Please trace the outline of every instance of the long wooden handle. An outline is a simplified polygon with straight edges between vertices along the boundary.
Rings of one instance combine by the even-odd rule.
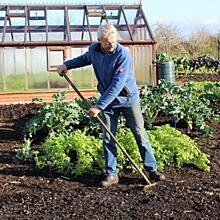
[[[131,163],[143,177],[146,181],[148,184],[152,184],[151,183],[147,177],[144,173],[134,161],[127,152],[124,146],[121,145],[116,138],[108,128],[99,116],[96,116],[96,117],[99,122],[107,132],[108,132],[111,137],[115,142],[123,153],[124,153]],[[79,96],[87,105],[88,107],[92,107],[91,106],[90,104],[80,92],[74,84],[64,72],[63,75],[66,80],[71,86],[74,90]]]

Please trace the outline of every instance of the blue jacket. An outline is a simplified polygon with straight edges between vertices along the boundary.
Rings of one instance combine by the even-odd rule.
[[[105,53],[102,49],[100,43],[94,43],[89,46],[88,51],[84,54],[78,57],[68,61],[64,62],[68,70],[73,68],[77,68],[92,64],[95,72],[96,77],[98,81],[98,91],[100,92],[101,96],[96,104],[99,108],[103,110],[107,107],[126,107],[130,106],[139,102],[139,94],[134,75],[132,68],[131,58],[129,53],[126,48],[121,45],[118,42],[115,49],[112,53]]]

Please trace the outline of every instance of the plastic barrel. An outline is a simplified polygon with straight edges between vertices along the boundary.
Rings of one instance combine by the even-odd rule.
[[[175,75],[175,66],[173,61],[160,61],[162,62],[157,62],[157,80],[163,79],[171,83],[175,84],[176,80]]]

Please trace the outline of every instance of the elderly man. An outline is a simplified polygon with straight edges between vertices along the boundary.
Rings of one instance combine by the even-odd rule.
[[[84,54],[76,58],[64,62],[64,64],[57,67],[57,71],[61,76],[70,69],[77,68],[92,64],[94,69],[95,74],[98,81],[98,90],[101,95],[95,106],[92,106],[88,111],[91,116],[96,117],[101,111],[103,121],[113,134],[116,134],[119,115],[122,113],[126,120],[127,124],[131,130],[136,140],[144,166],[145,170],[149,173],[149,177],[153,180],[157,181],[165,179],[165,176],[157,171],[157,165],[148,136],[144,128],[144,122],[140,106],[139,94],[132,68],[131,58],[127,49],[117,42],[117,30],[112,24],[106,24],[100,26],[97,33],[98,37],[98,42],[90,45],[88,51]],[[107,176],[101,183],[103,187],[107,187],[119,182],[117,163],[117,152],[115,143],[107,132],[103,128],[103,142],[106,172]]]

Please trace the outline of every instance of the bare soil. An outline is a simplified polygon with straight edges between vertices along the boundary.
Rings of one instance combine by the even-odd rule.
[[[144,192],[143,188],[146,183],[139,174],[121,173],[119,184],[110,188],[100,188],[99,183],[104,176],[84,176],[70,179],[53,175],[49,172],[40,172],[34,169],[33,165],[16,163],[14,159],[15,153],[15,149],[20,147],[22,143],[22,130],[27,120],[31,117],[33,112],[38,106],[31,104],[18,104],[14,105],[0,105],[0,219],[127,219],[208,219],[212,220],[216,219],[220,219],[220,123],[209,122],[210,126],[214,129],[214,134],[211,138],[203,137],[197,132],[193,131],[189,134],[199,145],[202,151],[210,155],[211,165],[211,172],[207,173],[190,166],[179,169],[172,167],[166,167],[163,172],[166,176],[166,180],[158,183],[156,187]],[[181,82],[189,81],[189,78],[181,77],[176,81]],[[220,77],[215,75],[214,81],[219,81]],[[211,81],[211,76],[205,79]],[[204,80],[201,76],[199,81]],[[180,128],[183,132],[185,128]]]

